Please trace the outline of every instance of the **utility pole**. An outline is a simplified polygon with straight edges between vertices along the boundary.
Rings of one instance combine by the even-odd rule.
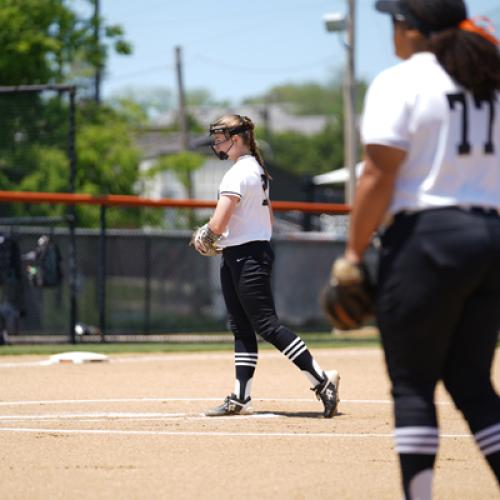
[[[345,165],[348,170],[348,181],[345,185],[345,197],[346,203],[351,205],[354,201],[356,186],[356,169],[358,149],[358,143],[356,121],[356,111],[355,107],[356,101],[355,53],[355,0],[348,0],[347,34],[346,41],[347,61],[344,88],[344,137]]]
[[[100,0],[94,0],[94,40],[98,57],[98,59],[96,63],[94,79],[94,99],[97,104],[100,104],[101,100],[101,90],[102,70],[100,56]]]
[[[177,77],[178,95],[179,107],[178,111],[179,115],[179,122],[181,134],[181,145],[183,150],[188,150],[189,142],[187,118],[184,86],[183,82],[182,59],[182,49],[178,45],[175,49],[176,71]]]
[[[183,80],[182,61],[182,51],[180,46],[175,46],[175,52],[176,68],[178,91],[179,108],[178,110],[181,135],[181,147],[183,151],[187,151],[189,148],[189,136],[187,115]],[[188,172],[187,191],[188,198],[193,199],[194,197],[194,189],[192,176],[191,172]],[[189,212],[189,223],[192,228],[195,224],[195,215],[192,209]]]

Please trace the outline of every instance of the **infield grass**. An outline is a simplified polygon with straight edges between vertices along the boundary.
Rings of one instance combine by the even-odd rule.
[[[156,353],[189,352],[232,351],[233,345],[232,341],[224,342],[163,342],[135,343],[113,342],[111,335],[106,343],[89,343],[85,342],[74,344],[67,343],[55,344],[24,344],[0,346],[0,356],[5,355],[50,355],[68,351],[87,351],[106,354],[135,353]],[[310,348],[334,348],[378,346],[379,341],[377,333],[350,334],[346,333],[333,335],[329,333],[298,333]],[[270,344],[263,341],[259,343],[259,349],[268,350],[276,349]]]

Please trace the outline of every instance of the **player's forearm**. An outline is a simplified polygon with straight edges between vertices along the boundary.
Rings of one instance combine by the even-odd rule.
[[[238,199],[234,197],[221,196],[217,204],[215,211],[208,224],[210,229],[216,234],[219,235],[223,233],[226,228],[233,213],[235,209]]]
[[[208,224],[209,228],[216,234],[219,235],[223,233],[226,228],[229,221],[229,217],[226,214],[214,213]]]
[[[269,200],[269,209],[270,221],[272,227],[274,224],[274,214],[271,203]]]
[[[358,183],[355,202],[350,220],[350,226],[348,243],[346,247],[346,257],[353,262],[360,262],[371,241],[374,233],[381,223],[389,206],[393,193],[395,180],[395,176],[372,169],[365,171]]]
[[[357,263],[362,259],[363,255],[370,243],[374,233],[381,223],[391,202],[399,169],[406,156],[406,151],[392,147],[368,143],[365,147],[365,167],[361,178],[358,184],[350,225],[349,237],[345,256],[351,261]]]

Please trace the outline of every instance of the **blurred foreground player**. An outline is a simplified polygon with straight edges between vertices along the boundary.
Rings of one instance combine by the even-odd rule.
[[[469,19],[463,0],[376,1],[376,9],[392,16],[396,55],[404,61],[375,77],[367,93],[362,124],[362,137],[365,149],[365,169],[358,185],[351,218],[350,234],[344,257],[353,267],[359,266],[373,233],[384,223],[376,300],[376,310],[394,402],[396,449],[399,455],[405,498],[425,500],[432,497],[432,478],[439,437],[434,395],[438,381],[442,380],[457,407],[463,414],[479,447],[496,477],[500,481],[500,400],[492,385],[491,370],[500,324],[500,62],[497,39],[482,21]]]

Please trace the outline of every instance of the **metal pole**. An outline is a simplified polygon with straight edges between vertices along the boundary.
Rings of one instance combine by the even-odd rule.
[[[107,274],[106,257],[106,211],[107,207],[105,205],[101,205],[100,210],[100,225],[99,248],[98,284],[98,298],[99,320],[99,327],[101,334],[101,341],[105,343],[106,327],[106,278]]]
[[[77,320],[77,289],[76,291],[77,275],[76,228],[76,213],[75,206],[71,205],[69,209],[69,257],[68,261],[69,271],[70,302],[69,337],[69,341],[72,345],[76,343],[76,335],[75,328]],[[69,187],[70,192],[74,193],[76,189],[76,167],[77,169],[76,158],[75,142],[76,134],[76,105],[75,100],[76,94],[76,90],[74,87],[69,91],[70,107],[68,143],[68,154],[70,166]]]
[[[100,53],[100,0],[94,0],[94,41],[96,48],[97,52]],[[97,104],[100,104],[101,100],[101,90],[102,70],[100,56],[95,67],[94,84],[94,99]]]
[[[178,89],[179,105],[179,118],[181,133],[181,146],[183,151],[187,151],[189,148],[189,135],[187,114],[186,107],[184,85],[183,81],[182,60],[182,50],[180,46],[176,46],[175,49],[176,69]],[[188,178],[186,189],[187,187],[187,195],[189,199],[194,199],[194,193],[192,175],[190,171],[186,173]],[[190,228],[194,226],[196,221],[193,210],[190,210],[188,215]]]
[[[179,121],[181,132],[181,145],[183,150],[187,150],[189,143],[188,129],[186,109],[184,86],[183,82],[182,61],[182,50],[180,46],[175,47],[176,69],[178,90],[179,106]]]
[[[344,131],[345,165],[348,170],[348,181],[345,186],[345,199],[347,204],[352,205],[354,200],[356,185],[356,169],[358,146],[355,103],[356,99],[355,56],[355,0],[348,0],[349,6],[349,10],[347,22],[347,38],[346,42],[347,60],[344,90]]]
[[[151,328],[151,300],[152,296],[151,289],[152,253],[152,239],[151,235],[146,234],[144,242],[145,244],[144,258],[145,258],[145,273],[144,308],[144,333],[149,335]]]

